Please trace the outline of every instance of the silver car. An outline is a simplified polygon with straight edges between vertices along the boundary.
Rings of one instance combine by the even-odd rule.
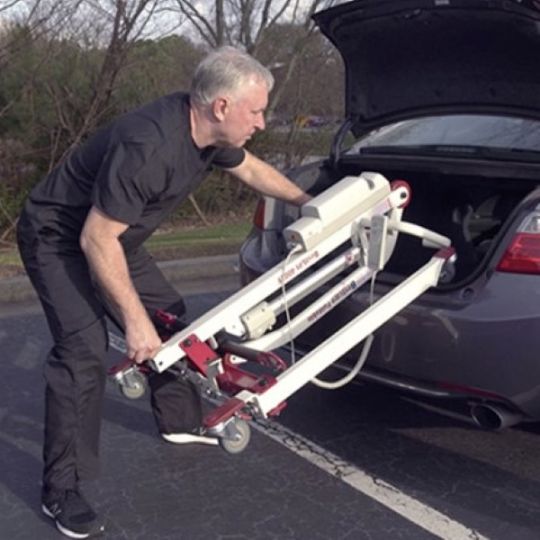
[[[319,193],[343,177],[376,170],[390,180],[405,179],[412,187],[412,200],[403,218],[450,237],[458,255],[454,274],[436,288],[431,289],[379,330],[360,378],[395,388],[446,410],[451,408],[463,411],[483,427],[498,429],[521,421],[540,420],[540,10],[538,2],[523,0],[360,0],[319,12],[313,17],[324,35],[338,48],[344,60],[346,80],[346,118],[336,134],[329,157],[287,172],[288,176],[313,195]],[[279,262],[286,254],[281,230],[299,216],[297,208],[268,198],[258,206],[253,229],[240,250],[243,283],[248,282]],[[431,256],[417,241],[402,235],[384,272],[378,276],[375,294],[383,294],[415,270]],[[308,351],[366,307],[368,292],[355,294],[301,337],[298,345]],[[359,351],[354,351],[340,365],[349,370]],[[344,140],[352,133],[355,143],[345,149]]]

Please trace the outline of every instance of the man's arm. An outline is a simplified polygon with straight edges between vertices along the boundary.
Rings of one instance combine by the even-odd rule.
[[[277,198],[300,206],[312,198],[272,166],[256,157],[247,151],[246,152],[245,158],[241,164],[233,168],[227,169],[230,173],[249,186],[262,194]]]
[[[105,294],[118,308],[122,317],[125,328],[127,355],[138,363],[154,356],[161,345],[161,341],[134,287],[130,277],[127,263],[119,237],[127,228],[127,224],[112,219],[93,206],[87,217],[80,236],[80,245]]]

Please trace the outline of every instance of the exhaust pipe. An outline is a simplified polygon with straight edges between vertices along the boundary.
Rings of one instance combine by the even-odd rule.
[[[472,404],[470,412],[472,418],[479,427],[490,430],[501,430],[519,423],[523,420],[523,415],[512,411],[507,408],[495,405],[483,404]]]

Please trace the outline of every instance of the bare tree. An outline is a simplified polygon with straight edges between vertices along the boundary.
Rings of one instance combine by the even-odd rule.
[[[287,114],[303,105],[302,94],[309,86],[305,81],[314,74],[309,65],[314,60],[322,62],[324,54],[318,52],[317,37],[311,17],[314,11],[338,2],[338,0],[133,0],[0,0],[0,120],[7,135],[0,142],[6,152],[0,162],[0,193],[3,187],[14,202],[0,207],[0,227],[12,231],[16,216],[18,193],[23,194],[33,176],[41,175],[60,161],[72,147],[81,141],[102,122],[147,97],[175,87],[179,81],[186,81],[204,49],[226,44],[243,47],[276,73],[276,85],[269,108],[270,114],[280,100],[287,105]],[[192,204],[203,221],[205,217],[193,198]],[[184,24],[182,35],[169,35]],[[16,141],[16,151],[8,151]],[[140,69],[143,64],[149,67],[146,71]],[[307,79],[302,80],[298,75],[303,73]]]
[[[32,117],[34,112],[34,97],[36,80],[53,55],[53,51],[46,37],[50,32],[57,33],[61,31],[78,2],[66,0],[0,0],[0,72],[4,75],[11,64],[17,64],[16,75],[16,86],[9,92],[9,83],[3,85],[0,100],[0,120],[23,103],[30,105],[25,111],[27,116]],[[17,201],[22,200],[24,179],[34,170],[29,157],[31,151],[27,139],[14,137],[9,131],[0,140],[0,179],[4,200],[0,205],[0,223],[4,224],[0,237],[0,242],[5,243],[12,234],[17,222],[18,206]],[[39,49],[39,57],[32,57],[32,49]]]
[[[0,12],[8,10],[10,10],[16,6],[22,3],[22,0],[4,0],[0,1]]]
[[[226,44],[239,45],[245,48],[247,52],[260,59],[263,54],[262,48],[265,37],[276,25],[287,24],[301,28],[301,32],[295,32],[293,42],[286,44],[286,54],[276,48],[276,54],[286,56],[286,70],[274,92],[268,109],[270,114],[281,97],[282,89],[287,83],[295,69],[298,59],[302,54],[314,31],[314,25],[310,16],[316,11],[335,4],[338,0],[312,0],[308,2],[296,0],[218,0],[203,3],[190,0],[176,0],[177,11],[188,20],[196,37],[211,48]],[[276,56],[263,59],[269,67],[285,63]]]
[[[0,29],[0,70],[10,62],[16,59],[18,55],[25,54],[30,45],[39,43],[40,51],[40,59],[29,66],[21,82],[20,91],[0,107],[0,118],[31,88],[37,75],[49,61],[53,53],[46,36],[50,34],[59,34],[68,23],[72,13],[77,10],[82,0],[75,2],[67,0],[4,0],[0,5],[0,12],[3,12],[2,25]]]
[[[152,18],[158,10],[159,0],[87,0],[84,9],[84,15],[92,15],[94,36],[97,41],[102,38],[105,28],[107,42],[100,68],[93,82],[93,90],[89,103],[85,105],[85,111],[82,121],[73,135],[71,147],[78,144],[85,135],[96,127],[103,114],[107,111],[116,82],[120,73],[125,66],[127,55],[134,42],[141,36]],[[71,98],[63,91],[62,94],[53,96],[56,103]]]
[[[23,133],[8,132],[8,137],[0,140],[0,151],[15,139],[20,141],[20,153],[8,156],[12,163],[0,163],[0,176],[6,176],[2,186],[15,194],[19,184],[25,182],[17,173],[35,160],[47,163],[49,170],[75,145],[94,129],[110,109],[111,101],[120,73],[126,66],[126,59],[131,46],[143,36],[145,29],[158,14],[164,2],[159,0],[0,0],[0,10],[2,25],[0,29],[0,71],[5,75],[0,96],[0,119],[6,119],[6,125],[20,125]],[[0,222],[8,222],[8,235],[13,228],[15,218],[7,219],[12,209],[4,205],[0,211]],[[70,73],[66,58],[75,69]],[[21,112],[25,120],[20,124]]]
[[[68,20],[71,14],[76,10],[81,1],[59,0],[0,0],[0,12],[3,16],[0,20],[0,65],[11,55],[16,54],[24,45],[8,31],[16,26],[27,29],[35,40],[50,32],[59,33]]]

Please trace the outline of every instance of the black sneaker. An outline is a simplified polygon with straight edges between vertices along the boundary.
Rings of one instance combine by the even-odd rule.
[[[104,530],[104,526],[99,520],[97,515],[86,501],[77,490],[59,490],[53,489],[44,491],[42,498],[42,509],[43,513],[54,520],[58,530],[68,537],[76,539],[84,539],[101,534]]]

